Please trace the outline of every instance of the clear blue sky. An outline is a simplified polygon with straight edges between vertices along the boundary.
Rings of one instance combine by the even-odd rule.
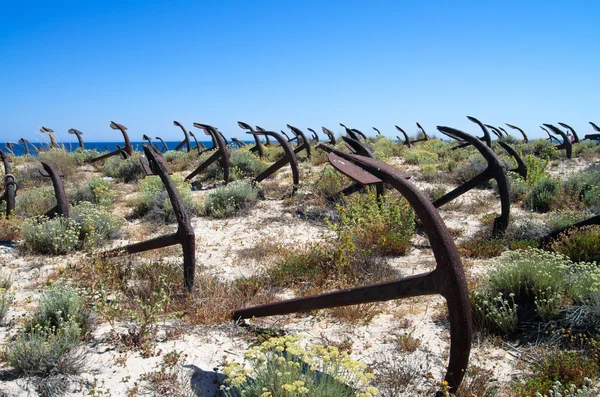
[[[395,137],[394,123],[414,134],[416,120],[432,133],[437,125],[448,125],[478,134],[478,128],[464,117],[471,114],[490,124],[512,123],[524,127],[531,136],[541,136],[538,125],[544,122],[572,124],[581,134],[591,132],[588,121],[600,122],[600,1],[364,1],[54,1],[3,1],[0,10],[0,142],[24,137],[36,140],[41,125],[53,128],[64,141],[75,140],[66,132],[70,127],[82,130],[87,141],[120,140],[119,134],[108,127],[111,119],[128,127],[132,140],[141,140],[142,134],[178,140],[180,132],[171,122],[178,119],[191,130],[194,121],[215,125],[227,136],[245,136],[235,123],[240,120],[278,131],[288,123],[301,128],[326,126],[339,132],[338,122],[370,132],[373,125],[387,135]]]

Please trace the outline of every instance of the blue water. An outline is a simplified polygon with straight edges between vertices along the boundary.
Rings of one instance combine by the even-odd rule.
[[[84,141],[85,149],[95,150],[98,149],[103,152],[106,151],[105,147],[107,147],[109,151],[115,151],[117,145],[124,147],[124,142],[88,142]],[[64,146],[67,151],[76,151],[79,147],[78,142],[67,142],[59,144]],[[14,144],[13,149],[16,156],[25,155],[25,149],[22,143]],[[45,143],[29,142],[29,146],[30,154],[36,155],[36,153],[32,146],[46,148],[50,145]],[[142,151],[142,144],[147,142],[136,141],[131,142],[133,149],[137,151]],[[166,144],[169,150],[173,150],[180,143],[177,141],[165,141]],[[208,148],[212,147],[212,141],[199,141]],[[162,150],[164,145],[159,141],[152,141],[158,148]],[[9,150],[5,148],[5,143],[0,142],[0,147],[6,154]],[[195,148],[195,142],[191,141],[191,147]]]

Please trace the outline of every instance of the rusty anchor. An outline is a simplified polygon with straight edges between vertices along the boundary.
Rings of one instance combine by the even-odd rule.
[[[409,138],[409,137],[405,131],[397,125],[394,127],[404,135],[404,140],[397,136],[397,137],[399,141],[403,141],[403,145],[404,145],[410,148],[412,144]]]
[[[113,156],[120,155],[124,160],[132,156],[133,150],[130,140],[126,131],[127,129],[126,127],[111,120],[110,127],[115,130],[119,130],[122,134],[124,139],[125,147],[123,148],[117,145],[117,150],[99,156],[89,160],[89,163],[93,163],[109,158]],[[105,150],[109,151],[107,147],[105,145]]]
[[[544,124],[544,125],[555,133],[561,136],[563,140],[563,142],[556,146],[554,147],[558,150],[560,150],[565,149],[568,160],[572,158],[572,143],[568,136],[563,131],[551,124]]]
[[[13,157],[15,157],[14,150],[13,151],[14,143],[10,142],[6,142],[5,144],[5,148],[7,148]]]
[[[10,160],[6,154],[0,149],[0,158],[3,163],[5,172],[4,179],[4,191],[0,197],[0,201],[6,201],[6,218],[8,219],[14,212],[16,204],[16,193],[18,187],[14,176],[11,169]]]
[[[307,139],[305,135],[300,129],[293,126],[287,124],[287,126],[291,131],[297,139],[298,144],[294,150],[295,154],[299,154],[303,150],[305,151],[308,159],[312,158],[311,157],[311,148],[309,140]]]
[[[30,155],[29,145],[29,141],[23,138],[20,138],[19,141],[20,142],[24,145],[26,155]]]
[[[383,162],[369,158],[346,153],[333,149],[328,156],[333,166],[347,174],[358,175],[362,178],[366,174],[390,185],[400,192],[408,201],[421,221],[430,242],[437,265],[433,271],[387,282],[346,289],[338,291],[240,309],[233,312],[233,319],[237,321],[250,318],[278,315],[374,302],[379,302],[424,295],[440,294],[446,299],[450,322],[450,353],[445,379],[448,383],[451,391],[455,391],[461,383],[469,361],[472,333],[472,322],[470,300],[461,260],[453,239],[438,212],[425,195],[422,193],[394,168]]]
[[[281,168],[287,164],[289,164],[292,172],[293,184],[291,193],[292,197],[296,193],[299,183],[299,174],[298,163],[296,153],[287,140],[277,132],[261,130],[262,131],[250,131],[246,133],[255,135],[255,139],[258,141],[257,135],[269,135],[277,140],[284,151],[284,155],[260,174],[254,178],[254,181],[258,183],[264,180]]]
[[[573,136],[573,143],[578,143],[580,140],[574,128],[569,125],[565,123],[559,122],[558,124],[561,126],[570,130]]]
[[[493,126],[488,124],[484,124],[487,128],[492,130],[492,134],[493,132],[495,136],[500,139],[503,138],[503,135],[499,129]]]
[[[216,128],[209,125],[198,123],[193,123],[194,127],[198,128],[203,130],[205,134],[211,137],[213,144],[213,148],[210,149],[217,149],[208,159],[203,162],[184,179],[188,182],[213,163],[218,160],[223,170],[223,178],[226,184],[229,182],[230,164],[230,155],[229,150],[224,141],[222,136]]]
[[[51,143],[51,147],[53,148],[57,148],[58,146],[54,133],[54,130],[51,129],[43,126],[40,128],[40,132],[48,134]]]
[[[268,135],[264,135],[265,139],[265,146],[270,146],[271,144],[270,139]],[[256,126],[256,131],[261,132],[267,131],[265,129],[259,126]]]
[[[311,132],[312,142],[314,144],[318,144],[319,142],[319,138],[316,132],[311,128],[307,128],[307,130]]]
[[[438,208],[476,187],[488,181],[492,178],[496,180],[501,201],[501,214],[494,220],[492,232],[493,236],[497,236],[503,232],[508,225],[510,213],[510,199],[506,174],[506,170],[502,162],[494,152],[494,151],[478,138],[459,130],[443,126],[437,126],[438,130],[442,133],[452,138],[465,141],[475,147],[489,164],[484,171],[440,198],[433,202],[433,205]]]
[[[476,118],[471,116],[467,116],[467,118],[471,121],[475,123],[482,129],[483,135],[482,137],[478,137],[479,140],[485,142],[488,147],[490,148],[492,147],[491,140],[491,136],[485,124],[484,124],[479,120]],[[468,142],[463,142],[458,145],[452,148],[451,150],[453,150],[469,146],[472,143]]]
[[[345,130],[348,137],[351,137],[349,138],[359,141],[357,140],[360,140],[359,134],[361,137],[365,137],[363,133],[355,129],[351,129],[345,126],[344,124],[340,123],[338,124],[343,127]]]
[[[153,143],[151,139],[148,135],[144,134],[142,137],[143,139],[147,141],[149,145],[155,149],[156,151],[160,151],[157,146]]]
[[[505,123],[508,127],[516,130],[520,132],[523,137],[523,141],[526,143],[528,143],[529,142],[528,137],[523,129],[512,124],[506,123]]]
[[[325,127],[322,127],[322,130],[324,134],[328,136],[329,140],[327,143],[331,145],[335,145],[336,143],[336,141],[334,133],[330,130]]]
[[[297,139],[296,137],[290,138],[284,130],[280,130],[280,132],[284,135],[288,142],[290,142],[290,143]]]
[[[193,138],[196,144],[196,147],[193,149],[195,149],[199,152],[197,153],[200,154],[205,151],[208,150],[204,144],[198,141],[195,135],[192,131],[188,131],[189,135]]]
[[[166,162],[161,154],[149,146],[143,144],[143,149],[148,162],[142,162],[145,171],[151,173],[148,175],[158,175],[165,187],[174,211],[177,220],[178,228],[175,233],[159,237],[107,251],[103,255],[107,257],[114,257],[127,254],[132,254],[179,244],[183,247],[183,270],[185,286],[191,293],[194,284],[195,266],[196,268],[195,255],[195,234],[188,214],[185,205],[178,192],[175,185],[170,178]]]
[[[427,134],[425,130],[420,124],[421,123],[416,122],[417,127],[420,129],[423,136],[422,138],[417,139],[413,140],[412,144],[413,143],[415,143],[423,141],[427,141],[430,139],[431,139]]]
[[[184,135],[184,139],[176,146],[174,150],[177,151],[181,149],[185,146],[186,147],[186,151],[189,152],[191,151],[191,146],[188,133],[184,126],[180,123],[177,121],[173,121],[173,125],[177,126],[183,131]]]
[[[560,144],[560,142],[558,138],[550,133],[544,126],[540,126],[540,128],[544,131],[545,131],[548,136],[545,140],[549,141],[551,143],[555,143]],[[539,150],[538,152],[533,153],[535,154],[539,154]]]
[[[584,139],[591,140],[600,140],[600,127],[599,127],[593,122],[589,122],[593,129],[599,133],[597,134],[586,134],[584,138]]]
[[[513,157],[518,167],[507,171],[515,172],[520,175],[524,179],[522,180],[527,180],[527,167],[525,163],[517,151],[506,143],[498,140],[498,143],[509,155]]]
[[[374,127],[371,128],[377,132],[377,137],[381,137],[382,135],[382,134],[379,129],[378,129]]]
[[[52,165],[45,162],[41,162],[41,166],[38,171],[44,177],[49,177],[53,185],[55,197],[57,202],[57,205],[46,213],[49,218],[58,215],[65,217],[69,217],[70,213],[69,204],[65,190],[63,180],[64,175],[61,170]]]
[[[79,149],[80,147],[83,151],[85,148],[84,143],[82,137],[80,136],[84,133],[74,128],[72,128],[68,130],[68,132],[69,134],[76,135],[79,145]]]
[[[238,148],[242,148],[242,147],[246,146],[246,143],[236,138],[232,137],[231,139],[233,143],[235,143]]]
[[[169,149],[168,150],[168,146],[162,138],[157,136],[155,139],[159,140],[161,143],[163,147],[161,151],[162,153],[166,153]]]
[[[238,126],[243,129],[250,130],[246,133],[252,134],[255,140],[255,146],[253,146],[250,150],[250,152],[259,154],[259,158],[263,159],[264,157],[264,152],[261,141],[260,142],[259,135],[261,134],[256,134],[254,128],[248,124],[243,122],[238,121]]]

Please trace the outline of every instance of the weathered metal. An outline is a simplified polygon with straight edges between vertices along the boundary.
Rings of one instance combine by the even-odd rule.
[[[124,139],[125,147],[123,148],[117,145],[117,150],[104,154],[90,160],[89,159],[89,163],[93,163],[109,158],[113,156],[120,155],[124,159],[128,158],[133,154],[133,149],[126,130],[128,129],[126,127],[111,120],[110,127],[115,130],[119,130],[122,134]],[[109,151],[108,147],[104,146],[106,150]]]
[[[298,145],[294,148],[294,152],[297,154],[304,150],[306,153],[308,159],[312,158],[311,157],[311,148],[309,140],[306,137],[304,133],[300,129],[293,126],[287,124],[287,126],[291,131],[298,139]]]
[[[256,132],[253,127],[246,123],[238,121],[238,125],[240,128],[248,130],[249,135],[250,134],[254,136],[255,141],[255,146],[253,146],[250,150],[250,152],[255,153],[257,153],[261,159],[264,158],[264,151],[259,136],[261,135],[254,132]]]
[[[565,123],[559,122],[558,124],[561,126],[570,130],[573,136],[573,143],[578,143],[580,140],[574,128],[569,125]]]
[[[13,157],[15,156],[13,148],[14,147],[14,143],[10,142],[6,142],[5,144],[5,148],[7,148]]]
[[[505,123],[508,127],[516,130],[520,132],[523,137],[523,141],[526,143],[528,143],[529,142],[528,137],[523,129],[514,125],[507,123]]]
[[[409,137],[405,131],[397,125],[395,125],[395,128],[403,134],[404,136],[403,144],[408,147],[410,148],[412,144]],[[403,140],[399,138],[401,137],[397,137],[399,141],[401,141]]]
[[[599,132],[599,134],[586,134],[584,138],[584,139],[593,140],[600,140],[600,127],[593,122],[589,122],[589,123],[595,131]]]
[[[312,143],[315,144],[319,143],[319,138],[316,132],[312,128],[308,128],[306,129],[312,133]]]
[[[510,137],[510,136],[507,131],[503,128],[501,127],[497,127],[507,138]]]
[[[9,158],[0,148],[0,158],[4,166],[5,175],[4,176],[4,190],[0,198],[0,202],[5,200],[6,204],[6,211],[5,215],[7,219],[14,213],[16,202],[17,183],[12,171]]]
[[[198,154],[201,154],[202,152],[207,150],[206,146],[202,143],[198,141],[195,135],[192,131],[188,131],[190,137],[191,136],[194,140],[196,145],[194,149],[198,150]]]
[[[365,134],[361,131],[357,129],[354,128],[350,130],[352,131],[352,132],[358,135],[363,139],[366,140],[367,138]]]
[[[174,125],[179,127],[182,131],[184,134],[184,139],[176,146],[174,150],[177,151],[181,149],[185,146],[186,147],[186,151],[189,152],[191,151],[191,146],[189,138],[188,132],[184,126],[180,123],[177,121],[173,121]]]
[[[246,143],[236,138],[232,137],[231,139],[233,143],[235,143],[239,149],[240,148],[246,146]]]
[[[29,145],[29,141],[23,138],[20,138],[19,141],[20,142],[24,145],[26,155],[30,155]]]
[[[329,139],[329,140],[327,143],[331,145],[335,145],[336,143],[336,141],[334,133],[330,130],[325,127],[322,127],[322,129],[323,133],[327,135]]]
[[[377,132],[377,137],[381,137],[382,135],[382,134],[379,129],[375,128],[377,127],[373,127],[371,128]]]
[[[525,163],[517,151],[506,143],[498,140],[498,144],[510,155],[511,155],[517,164],[516,168],[509,170],[509,171],[518,173],[524,180],[527,180],[527,167]]]
[[[472,145],[477,149],[487,162],[487,167],[484,171],[440,198],[432,203],[437,208],[438,208],[474,188],[488,181],[492,178],[496,180],[501,201],[501,214],[493,221],[492,236],[498,236],[505,230],[508,225],[510,213],[510,199],[505,167],[494,151],[478,138],[459,130],[443,126],[437,126],[438,130],[444,134],[454,139],[462,140]]]
[[[369,158],[346,153],[332,149],[333,167],[340,161],[350,163],[397,189],[408,201],[419,218],[429,239],[437,265],[433,271],[388,282],[357,287],[328,293],[245,308],[234,311],[233,316],[234,321],[256,317],[262,317],[374,302],[386,301],[410,297],[434,294],[439,294],[446,298],[450,322],[450,352],[448,365],[445,377],[452,391],[456,391],[464,376],[469,360],[472,332],[472,318],[468,290],[460,256],[451,235],[439,214],[425,195],[422,193],[394,168],[386,163]]]
[[[339,123],[345,130],[346,133],[349,138],[359,141],[360,139],[358,135],[353,128],[352,130],[344,125],[345,124]]]
[[[483,134],[483,136],[482,137],[478,137],[479,140],[484,141],[489,148],[493,147],[492,146],[491,141],[491,136],[485,124],[484,124],[476,118],[471,116],[467,116],[468,119],[473,122],[479,125],[482,130]],[[468,142],[461,142],[461,143],[451,149],[454,150],[468,146],[472,143]]]
[[[256,182],[260,182],[264,180],[281,168],[287,164],[289,164],[292,172],[293,184],[291,194],[292,196],[296,193],[299,183],[299,171],[296,153],[289,143],[284,137],[277,133],[272,131],[249,131],[248,134],[270,136],[276,139],[284,151],[284,155],[260,174],[253,180]]]
[[[43,126],[40,128],[40,132],[48,134],[51,143],[51,147],[56,148],[58,147],[54,133],[54,130],[51,129]]]
[[[560,144],[560,142],[558,138],[550,133],[544,126],[540,126],[540,128],[544,131],[545,131],[548,136],[545,140],[549,141],[551,143],[555,143]],[[535,154],[539,154],[539,150],[538,152],[533,153]]]
[[[155,150],[160,151],[157,146],[153,143],[151,139],[148,135],[144,134],[142,137],[143,139],[147,141],[149,145],[155,149]]]
[[[195,256],[195,234],[188,214],[184,203],[180,196],[174,183],[170,178],[166,162],[161,154],[149,145],[143,145],[143,149],[152,175],[158,175],[165,187],[174,211],[177,220],[178,228],[175,233],[122,247],[105,252],[104,255],[108,257],[113,257],[128,254],[132,254],[179,244],[183,247],[183,270],[185,286],[191,293],[194,283],[195,269],[196,265]]]
[[[271,144],[270,139],[268,135],[264,135],[265,139],[265,146],[270,146]],[[263,132],[267,130],[259,126],[256,126],[256,131],[261,132]]]
[[[493,126],[488,124],[484,124],[487,128],[492,130],[492,131],[499,139],[503,137],[503,136],[500,130],[497,128]]]
[[[45,162],[41,162],[42,166],[40,167],[39,172],[42,176],[50,178],[52,182],[57,205],[45,214],[50,217],[58,215],[66,217],[70,216],[69,204],[65,190],[63,180],[63,175],[62,171],[50,164]]]
[[[555,146],[557,150],[560,150],[565,149],[567,158],[570,159],[572,158],[572,143],[570,139],[565,132],[564,132],[555,126],[551,124],[545,124],[543,125],[550,129],[554,133],[560,135],[562,138],[563,142],[556,146]]]
[[[163,147],[161,151],[162,153],[166,153],[169,149],[168,150],[168,146],[162,138],[157,136],[155,139],[159,140],[161,143]]]
[[[71,134],[76,135],[76,136],[78,140],[79,146],[82,150],[86,148],[85,147],[83,140],[81,136],[84,133],[74,128],[72,128],[68,130],[68,133]]]
[[[297,137],[290,138],[284,130],[280,130],[280,132],[284,135],[288,142],[290,142],[290,143],[294,141],[295,140],[297,140]]]
[[[223,170],[223,179],[226,184],[229,182],[230,166],[230,161],[229,159],[230,155],[229,150],[223,139],[223,137],[215,127],[209,125],[198,123],[193,123],[194,127],[198,128],[203,130],[205,134],[210,136],[213,142],[213,149],[217,149],[208,159],[203,162],[184,179],[189,181],[213,163],[218,160]]]

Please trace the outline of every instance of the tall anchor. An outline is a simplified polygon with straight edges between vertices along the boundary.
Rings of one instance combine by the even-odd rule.
[[[114,156],[119,155],[124,159],[131,157],[133,150],[130,140],[126,131],[127,129],[126,127],[111,120],[110,127],[115,130],[119,130],[122,134],[124,139],[125,147],[123,148],[117,145],[117,150],[104,154],[90,160],[89,159],[89,163],[94,163]],[[107,147],[104,148],[108,151]]]
[[[166,153],[169,150],[167,145],[163,139],[160,137],[158,136],[154,138],[158,140],[161,142],[161,143],[163,147],[161,151],[162,153]]]
[[[5,144],[5,148],[7,148],[13,157],[15,157],[14,148],[13,150],[14,144],[11,142],[6,142]]]
[[[51,129],[43,126],[40,128],[40,132],[48,134],[51,143],[51,147],[53,148],[57,148],[59,146],[58,145],[55,138],[54,132],[55,131]]]
[[[555,147],[558,151],[559,150],[565,149],[566,151],[567,158],[570,159],[572,158],[572,143],[568,136],[561,130],[553,125],[551,124],[544,124],[544,125],[555,133],[561,136],[563,140],[564,141]]]
[[[24,145],[26,155],[30,155],[29,145],[29,141],[23,138],[20,138],[19,141],[20,142]]]
[[[476,118],[471,116],[467,116],[468,119],[473,122],[477,124],[482,129],[483,135],[482,137],[478,137],[479,140],[485,142],[489,149],[490,148],[492,147],[491,140],[491,136],[485,124],[484,124],[479,120]],[[453,150],[465,147],[470,145],[472,143],[468,142],[462,142],[462,143],[452,148],[452,150]]]
[[[311,132],[312,136],[312,143],[314,144],[318,144],[319,142],[319,138],[316,132],[311,128],[307,128],[307,130]]]
[[[294,150],[295,153],[297,154],[304,150],[305,151],[309,160],[311,157],[311,148],[310,143],[304,134],[300,129],[290,125],[291,124],[287,124],[287,126],[296,137],[298,141],[298,144]]]
[[[52,217],[59,215],[66,217],[69,217],[70,213],[69,204],[65,191],[63,179],[64,175],[62,171],[52,165],[45,162],[41,162],[42,166],[40,167],[39,172],[42,176],[50,178],[52,182],[57,205],[46,213],[47,216]]]
[[[143,149],[146,156],[146,162],[141,161],[143,167],[147,175],[158,175],[165,187],[174,211],[178,225],[178,230],[174,233],[118,248],[105,252],[104,255],[108,257],[113,257],[128,254],[132,254],[179,244],[183,247],[183,270],[185,286],[191,293],[194,283],[195,269],[196,265],[195,258],[195,234],[188,214],[184,203],[179,194],[175,185],[169,177],[169,172],[164,159],[162,155],[149,146],[143,144]]]
[[[255,146],[253,146],[250,150],[250,152],[255,153],[257,153],[261,159],[264,158],[264,152],[261,141],[260,142],[259,135],[261,134],[256,134],[254,128],[248,124],[243,122],[238,121],[238,125],[240,128],[250,130],[246,133],[252,134],[255,140]]]
[[[189,138],[188,133],[184,126],[180,123],[177,121],[173,121],[174,125],[180,127],[184,134],[184,139],[176,146],[174,150],[177,151],[181,149],[185,144],[188,153],[191,151],[191,147]]]
[[[289,164],[292,172],[293,183],[291,195],[294,195],[299,184],[299,174],[297,158],[294,150],[284,137],[277,133],[272,131],[260,130],[262,131],[250,131],[246,133],[257,135],[269,135],[277,140],[284,151],[284,155],[269,167],[254,178],[254,182],[260,182],[264,180],[281,168],[287,164]],[[257,142],[258,138],[256,138]]]
[[[559,122],[558,124],[561,126],[570,130],[573,136],[573,143],[578,143],[580,140],[574,128],[569,125],[565,123]]]
[[[204,144],[198,141],[195,135],[192,131],[188,131],[189,135],[193,138],[196,144],[196,147],[193,149],[195,149],[199,152],[197,153],[200,154],[205,151],[208,150]]]
[[[517,168],[509,170],[509,171],[518,173],[523,179],[523,180],[527,180],[527,168],[525,163],[518,153],[517,153],[515,149],[510,146],[506,143],[498,140],[498,143],[508,154],[512,156],[517,164]]]
[[[474,146],[481,154],[488,163],[487,167],[484,171],[440,198],[433,202],[433,205],[438,208],[476,187],[488,181],[493,178],[497,183],[501,201],[501,214],[494,220],[492,234],[496,236],[503,232],[508,225],[510,213],[510,199],[505,167],[494,151],[478,138],[459,130],[443,126],[437,126],[438,130],[444,134],[457,140],[462,140]]]
[[[523,141],[526,143],[528,143],[529,142],[528,137],[523,129],[520,128],[514,125],[507,123],[505,124],[510,128],[514,129],[520,132],[523,137]]]
[[[488,124],[483,124],[488,128],[492,130],[492,131],[499,139],[503,138],[503,135],[499,129],[493,126]]]
[[[78,140],[79,146],[83,151],[85,148],[83,140],[81,136],[84,133],[74,128],[72,128],[68,130],[69,135],[70,134],[75,134]]]
[[[188,182],[213,163],[218,160],[223,170],[225,184],[229,182],[230,164],[229,156],[230,156],[229,150],[226,145],[221,134],[219,132],[215,127],[209,125],[198,123],[193,123],[194,127],[201,129],[205,132],[205,134],[210,136],[213,142],[213,146],[216,150],[208,159],[203,162],[184,179]]]
[[[412,144],[409,138],[409,137],[405,131],[397,125],[394,127],[404,135],[404,139],[403,144],[408,147],[410,148]],[[398,140],[401,141],[403,140],[401,138],[397,136]]]
[[[330,130],[325,127],[322,127],[322,129],[323,133],[327,135],[329,139],[329,140],[327,143],[331,145],[335,145],[336,143],[336,141],[334,133]]]
[[[595,123],[591,122],[589,122],[593,129],[599,133],[597,134],[586,134],[584,138],[584,139],[593,140],[600,140],[600,127],[598,127]]]
[[[4,191],[0,197],[0,201],[6,201],[6,218],[8,219],[14,212],[16,204],[16,200],[17,184],[10,165],[10,160],[0,148],[0,158],[3,163],[5,172],[4,179]]]
[[[351,305],[385,301],[424,295],[439,294],[446,298],[450,322],[450,354],[445,379],[448,383],[452,392],[456,391],[462,380],[468,365],[472,334],[472,321],[470,300],[461,260],[453,239],[438,212],[425,195],[409,182],[394,168],[383,162],[373,159],[346,153],[333,149],[329,156],[333,166],[347,169],[354,166],[356,171],[346,173],[355,175],[367,173],[397,189],[408,201],[421,221],[430,242],[437,265],[433,271],[387,282],[346,289],[338,291],[240,309],[233,312],[233,319],[237,321],[250,318],[278,315]]]

